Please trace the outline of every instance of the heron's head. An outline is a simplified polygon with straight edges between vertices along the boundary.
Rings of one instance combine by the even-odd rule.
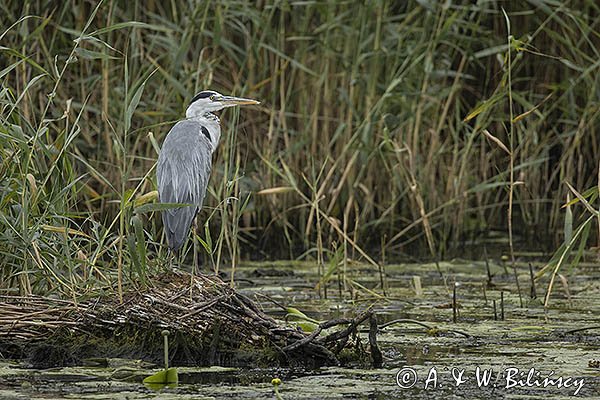
[[[188,106],[186,113],[186,117],[190,118],[195,116],[199,116],[211,112],[218,111],[224,108],[241,105],[246,105],[259,104],[259,102],[255,100],[240,97],[226,96],[211,90],[204,90],[195,95]]]

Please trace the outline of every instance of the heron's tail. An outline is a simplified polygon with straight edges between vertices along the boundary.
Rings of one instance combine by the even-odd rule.
[[[198,209],[198,207],[189,206],[173,210],[163,211],[162,216],[163,224],[169,247],[174,251],[178,251],[184,244],[188,237],[190,228],[192,224]]]

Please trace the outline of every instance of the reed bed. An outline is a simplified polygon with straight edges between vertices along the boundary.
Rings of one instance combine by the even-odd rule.
[[[595,0],[553,1],[364,1],[315,2],[311,1],[80,1],[56,2],[26,0],[1,3],[0,63],[0,258],[2,291],[12,294],[56,293],[73,299],[100,291],[121,293],[124,282],[141,283],[171,263],[154,203],[156,199],[154,168],[160,144],[195,92],[205,87],[262,100],[261,107],[222,113],[224,136],[216,156],[200,230],[206,268],[233,272],[240,259],[311,258],[325,269],[332,259],[340,266],[350,259],[378,264],[387,259],[413,258],[440,259],[460,252],[466,242],[482,245],[499,235],[507,252],[519,247],[553,250],[575,238],[584,246],[597,241],[597,204],[600,153],[599,112],[600,8]],[[567,208],[560,207],[572,199],[580,200]]]

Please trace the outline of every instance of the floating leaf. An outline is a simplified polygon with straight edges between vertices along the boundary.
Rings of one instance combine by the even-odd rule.
[[[178,383],[178,375],[177,368],[170,368],[164,371],[164,369],[150,376],[146,377],[143,381],[144,384],[157,384],[161,385],[176,384]]]
[[[286,310],[287,312],[286,319],[291,319],[295,321],[304,320],[302,321],[307,321],[311,322],[315,324],[319,324],[319,321],[316,320],[309,317],[303,313],[299,310],[293,307],[287,307]]]
[[[298,322],[297,321],[296,326],[301,328],[303,332],[311,333],[315,331],[317,329],[318,325],[318,324],[312,322],[306,321],[302,321],[304,322]]]

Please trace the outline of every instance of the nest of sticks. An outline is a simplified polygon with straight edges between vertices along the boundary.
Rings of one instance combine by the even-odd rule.
[[[0,357],[29,360],[34,366],[47,367],[77,364],[89,359],[107,357],[137,358],[158,363],[162,356],[162,329],[171,331],[170,358],[173,365],[270,366],[291,366],[314,367],[340,364],[340,353],[345,349],[353,349],[357,357],[370,358],[374,366],[380,366],[382,357],[376,342],[377,324],[375,316],[369,309],[352,319],[339,319],[323,322],[313,332],[308,333],[282,324],[262,312],[255,302],[234,290],[215,276],[192,276],[186,273],[174,271],[159,277],[144,289],[137,289],[126,292],[122,303],[115,299],[105,297],[81,303],[66,300],[35,296],[0,296]],[[369,351],[358,345],[358,325],[369,322]],[[337,326],[341,327],[328,335],[321,334],[323,330]]]

